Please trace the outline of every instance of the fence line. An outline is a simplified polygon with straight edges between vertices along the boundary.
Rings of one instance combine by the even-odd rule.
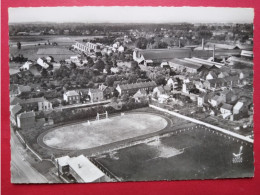
[[[18,137],[23,143],[24,145],[25,143],[25,147],[28,149],[41,161],[43,160],[41,156],[32,149],[25,141],[21,134],[17,131],[16,130],[16,134]]]
[[[203,122],[199,120],[188,117],[175,112],[164,109],[153,105],[149,104],[149,107],[165,112],[166,112],[177,117],[182,118],[189,121],[202,125],[203,125],[216,130],[229,135],[237,138],[247,142],[252,143],[254,142],[253,139],[246,137],[236,133],[230,131],[213,125]]]

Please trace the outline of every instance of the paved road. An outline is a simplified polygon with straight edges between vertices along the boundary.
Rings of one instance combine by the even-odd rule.
[[[31,166],[25,159],[24,154],[25,156],[26,151],[21,144],[16,136],[11,129],[11,179],[12,183],[48,183],[47,179],[41,174],[32,167]]]

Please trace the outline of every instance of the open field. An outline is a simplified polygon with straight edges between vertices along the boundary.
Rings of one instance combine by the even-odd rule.
[[[154,114],[144,113],[131,113],[124,116],[118,116],[110,118],[97,121],[91,121],[90,124],[87,121],[82,123],[61,127],[53,130],[48,133],[43,137],[43,141],[47,146],[60,149],[71,150],[79,150],[96,147],[131,138],[155,132],[164,129],[168,124],[167,120],[160,116]]]
[[[111,172],[116,176],[122,179],[122,181],[127,181],[162,180],[205,179],[245,177],[251,177],[254,175],[253,156],[253,149],[251,144],[234,140],[216,132],[208,129],[200,128],[187,131],[182,131],[168,137],[162,138],[149,143],[145,143],[104,154],[95,159],[100,164]],[[243,160],[242,163],[232,163],[233,153],[237,154],[241,145],[243,145],[242,156]]]
[[[69,45],[74,44],[76,40],[91,39],[97,38],[101,38],[104,36],[79,36],[61,35],[40,35],[38,36],[11,36],[9,40],[9,43],[11,47],[16,47],[16,44],[18,41],[21,42],[22,46],[24,45],[24,46],[33,44],[44,43],[42,44],[49,42],[47,41],[54,42],[55,42],[61,45]]]

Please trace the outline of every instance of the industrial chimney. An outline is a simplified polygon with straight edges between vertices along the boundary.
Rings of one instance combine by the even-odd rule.
[[[213,46],[213,63],[215,60],[215,43]]]

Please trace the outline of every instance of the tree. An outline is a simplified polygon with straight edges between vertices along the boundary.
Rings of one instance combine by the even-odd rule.
[[[43,68],[41,72],[42,77],[47,77],[48,73],[46,69]]]
[[[105,63],[100,59],[94,64],[94,68],[99,70],[100,72],[104,70],[103,69],[105,68]]]
[[[135,72],[136,69],[140,69],[140,68],[137,62],[136,61],[132,61],[131,64],[131,71],[134,72]]]
[[[123,94],[125,95],[122,95],[121,99],[122,97],[122,101],[127,102],[129,99],[129,95],[127,94]]]
[[[165,42],[159,42],[158,47],[159,48],[167,48],[168,46],[169,45]]]
[[[114,76],[107,76],[105,81],[106,85],[112,87],[114,83],[114,82],[116,79],[116,77]]]
[[[148,42],[146,38],[142,37],[141,37],[137,39],[135,43],[137,48],[144,49],[146,49]]]
[[[21,43],[19,42],[17,42],[17,47],[20,51],[21,47]]]

